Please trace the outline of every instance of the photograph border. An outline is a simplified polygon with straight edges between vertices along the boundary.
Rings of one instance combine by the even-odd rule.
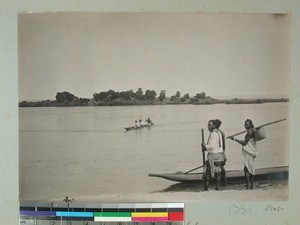
[[[0,80],[1,84],[0,107],[1,140],[0,147],[0,163],[1,167],[0,174],[1,179],[0,192],[0,202],[1,220],[13,224],[19,224],[19,152],[18,140],[19,136],[18,125],[19,120],[18,111],[18,13],[23,12],[222,12],[245,13],[269,13],[290,14],[291,22],[290,91],[289,118],[290,118],[289,163],[289,200],[283,202],[235,203],[187,203],[185,211],[185,222],[191,224],[203,223],[208,224],[214,223],[231,224],[296,224],[300,217],[298,211],[300,207],[298,190],[300,183],[299,174],[300,166],[297,160],[299,142],[300,102],[296,100],[300,95],[298,84],[300,83],[300,66],[298,62],[300,57],[300,5],[298,0],[244,0],[240,1],[230,0],[219,1],[215,0],[208,1],[202,0],[188,0],[182,1],[178,0],[168,1],[159,0],[149,1],[145,0],[125,1],[112,0],[108,1],[101,0],[83,1],[40,1],[36,0],[20,1],[3,0],[0,18],[0,43],[1,49],[0,54]],[[233,207],[247,208],[246,213],[233,213],[229,210]],[[270,205],[278,210],[267,210]]]

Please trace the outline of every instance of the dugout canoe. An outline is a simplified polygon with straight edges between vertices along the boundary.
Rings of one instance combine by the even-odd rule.
[[[123,128],[127,131],[131,130],[135,130],[147,127],[150,127],[155,124],[151,123],[150,124],[142,125],[137,127],[135,126],[127,127]]]
[[[179,171],[181,172],[171,173],[165,173],[159,174],[149,173],[148,175],[151,177],[156,177],[165,179],[177,182],[183,182],[181,183],[190,182],[197,182],[202,181],[202,179],[203,173],[186,173]],[[289,167],[287,166],[282,166],[278,167],[259,168],[255,170],[256,174],[256,176],[255,174],[256,179],[266,179],[270,178],[287,179],[288,177],[288,173]],[[227,171],[226,172],[227,179],[230,183],[230,181],[235,181],[244,180],[244,171],[242,170],[229,170]]]

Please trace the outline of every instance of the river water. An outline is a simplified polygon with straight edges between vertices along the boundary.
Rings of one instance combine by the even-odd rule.
[[[137,193],[157,191],[173,184],[173,182],[157,178],[149,177],[147,173],[164,173],[190,170],[202,164],[201,141],[201,128],[205,129],[205,140],[208,136],[207,123],[209,119],[219,118],[223,123],[220,128],[228,135],[244,130],[243,124],[246,118],[252,119],[255,125],[259,125],[280,119],[287,118],[285,121],[266,127],[267,139],[258,142],[259,155],[256,161],[256,168],[274,166],[288,165],[289,148],[288,143],[289,136],[288,103],[268,103],[264,104],[256,104],[228,105],[224,104],[212,105],[175,105],[141,106],[85,107],[72,107],[60,108],[52,107],[30,108],[20,108],[19,112],[20,132],[19,138],[20,174],[20,201],[38,201],[65,196],[73,196],[127,193]],[[226,169],[242,169],[242,163],[241,146],[231,140],[227,140],[226,145],[227,159]],[[125,131],[124,127],[133,125],[136,119],[142,119],[151,118],[155,125],[150,128],[144,128],[139,130]],[[237,137],[242,139],[243,135]]]

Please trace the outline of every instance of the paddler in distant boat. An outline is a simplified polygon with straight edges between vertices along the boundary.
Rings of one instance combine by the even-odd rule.
[[[225,134],[221,129],[220,131],[220,127],[222,123],[219,119],[216,119],[216,129],[220,132],[222,139],[222,143],[224,158],[224,162],[222,162],[221,167],[221,184],[224,186],[228,185],[227,184],[226,172],[225,167],[227,159],[226,157],[225,150],[226,145],[225,140]]]
[[[152,124],[152,122],[149,116],[148,119],[146,121],[148,125]]]
[[[254,161],[258,154],[257,150],[255,137],[253,129],[254,127],[252,120],[248,119],[244,122],[244,126],[247,131],[248,129],[248,131],[245,136],[245,140],[240,140],[233,138],[235,137],[230,137],[230,139],[235,141],[242,145],[242,153],[244,157],[244,162],[243,160],[244,168],[244,173],[245,173],[247,189],[253,189],[254,187],[254,178],[255,174]]]
[[[221,133],[217,130],[217,123],[219,123],[215,120],[210,120],[208,123],[208,129],[210,132],[208,139],[207,144],[204,143],[200,144],[202,145],[202,151],[207,151],[207,160],[205,164],[203,169],[204,171],[203,176],[204,186],[204,190],[208,190],[209,184],[210,182],[214,177],[216,186],[215,185],[215,190],[220,190],[221,170],[221,166],[222,164],[225,160],[223,152],[223,148],[222,137]]]
[[[143,126],[142,121],[142,119],[139,119],[139,121],[138,126],[141,127]]]

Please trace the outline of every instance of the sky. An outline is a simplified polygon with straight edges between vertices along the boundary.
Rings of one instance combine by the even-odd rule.
[[[55,99],[56,92],[67,91],[79,97],[92,98],[94,93],[111,90],[119,91],[136,90],[140,87],[145,91],[154,89],[158,95],[161,90],[166,90],[167,97],[173,95],[178,91],[183,95],[187,93],[191,96],[203,92],[212,97],[289,97],[290,31],[290,23],[288,15],[276,14],[214,13],[73,13],[24,13],[19,15],[18,27],[19,69],[19,100],[38,100]]]

